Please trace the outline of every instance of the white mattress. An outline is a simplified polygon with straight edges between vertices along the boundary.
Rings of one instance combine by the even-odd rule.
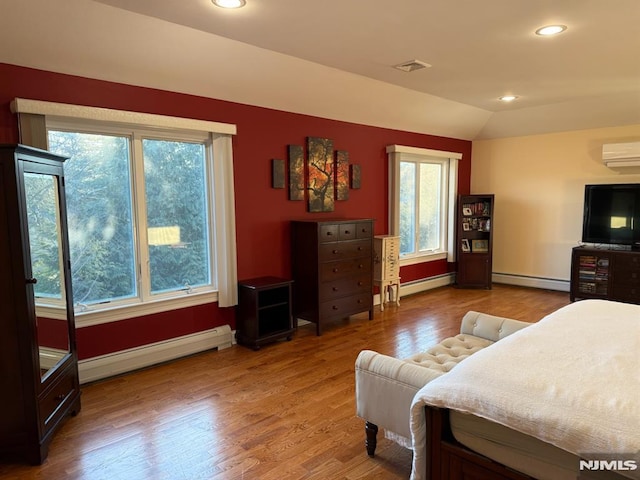
[[[452,432],[456,440],[468,448],[503,465],[540,480],[587,480],[591,479],[606,480],[620,480],[625,478],[613,472],[599,471],[579,471],[579,457],[559,448],[535,438],[473,415],[451,410],[450,415],[450,421]]]

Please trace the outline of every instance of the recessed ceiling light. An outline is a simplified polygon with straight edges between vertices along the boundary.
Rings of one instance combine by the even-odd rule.
[[[535,31],[536,34],[542,36],[550,36],[558,34],[563,32],[568,28],[564,25],[549,25],[540,28]]]
[[[500,100],[504,102],[510,102],[518,98],[517,96],[513,95],[507,95],[499,97],[499,101]]]
[[[246,1],[244,0],[212,0],[212,3],[217,6],[224,8],[232,9],[239,8],[243,7],[246,3]]]

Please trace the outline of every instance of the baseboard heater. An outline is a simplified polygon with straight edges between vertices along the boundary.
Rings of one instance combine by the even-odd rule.
[[[80,383],[83,384],[125,373],[207,350],[229,348],[232,344],[232,333],[229,325],[224,325],[213,329],[139,347],[78,361]]]
[[[492,275],[492,281],[495,283],[543,289],[568,292],[570,284],[568,280],[554,279],[521,275],[494,272]]]

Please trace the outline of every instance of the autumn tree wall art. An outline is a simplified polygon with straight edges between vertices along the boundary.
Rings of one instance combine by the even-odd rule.
[[[334,212],[334,202],[348,200],[350,188],[359,188],[360,182],[359,165],[351,165],[349,161],[349,152],[341,150],[333,151],[334,144],[332,139],[316,137],[307,137],[307,154],[305,158],[303,145],[288,145],[288,194],[289,200],[304,200],[306,195],[309,212]],[[279,160],[273,160],[273,188],[282,188],[282,183],[279,173],[284,169]],[[354,182],[354,170],[357,174]]]
[[[307,144],[308,187],[308,208],[309,212],[329,212],[334,210],[334,172],[333,141],[329,139],[314,137],[307,137]]]

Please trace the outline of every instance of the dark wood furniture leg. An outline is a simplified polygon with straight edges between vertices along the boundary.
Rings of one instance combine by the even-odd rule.
[[[376,446],[377,448],[377,440],[376,438],[378,430],[378,426],[372,423],[367,421],[365,425],[366,439],[365,444],[367,452],[370,457],[374,457]]]

